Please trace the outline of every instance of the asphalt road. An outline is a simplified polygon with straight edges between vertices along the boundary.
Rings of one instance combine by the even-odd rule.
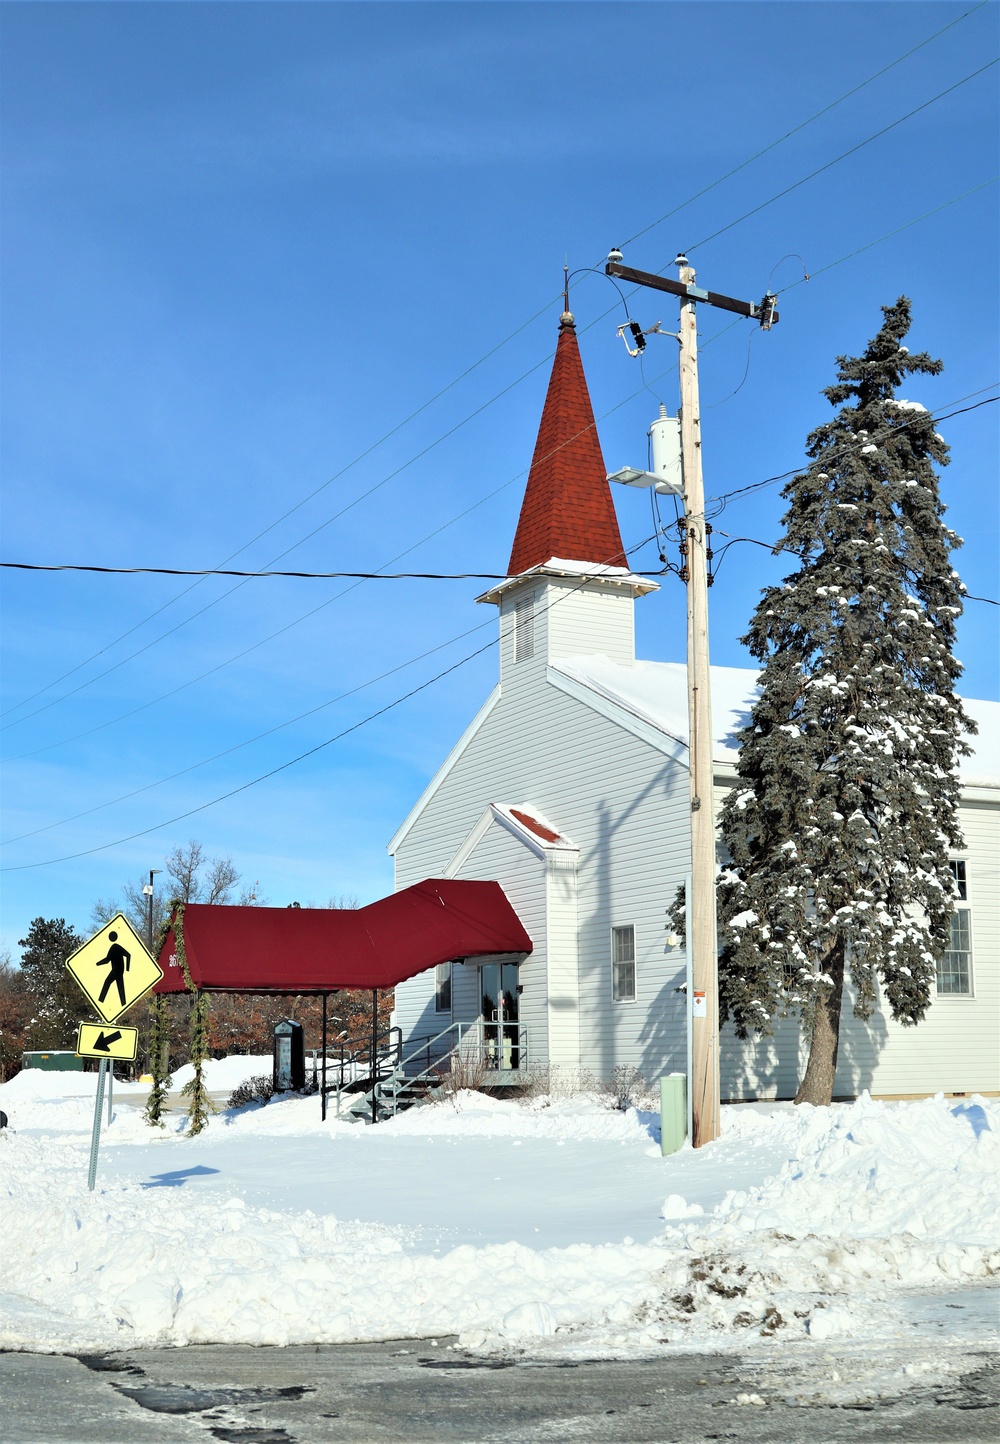
[[[860,1354],[847,1361],[811,1350],[738,1356],[685,1355],[616,1362],[475,1359],[446,1340],[268,1349],[211,1345],[78,1357],[0,1353],[0,1430],[7,1444],[298,1444],[519,1444],[578,1440],[593,1444],[692,1444],[704,1440],[739,1440],[743,1444],[813,1444],[897,1440],[907,1444],[995,1444],[1000,1424],[997,1359],[992,1350],[963,1350],[958,1373],[944,1380],[902,1374],[903,1352],[895,1361],[880,1352],[877,1387]]]

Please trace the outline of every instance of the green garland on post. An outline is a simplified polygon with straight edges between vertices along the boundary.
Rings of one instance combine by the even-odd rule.
[[[206,1126],[210,1115],[215,1111],[204,1083],[203,1064],[208,1055],[207,1033],[208,997],[196,988],[193,995],[190,1019],[190,1060],[194,1067],[194,1077],[182,1088],[182,1096],[189,1098],[189,1136],[195,1136]]]
[[[208,1055],[207,1029],[208,999],[195,984],[190,971],[186,955],[183,923],[185,904],[182,899],[173,899],[158,941],[158,951],[171,927],[174,934],[176,960],[182,971],[186,988],[192,999],[189,1029],[189,1057],[194,1069],[194,1077],[182,1088],[182,1095],[188,1099],[189,1136],[194,1136],[202,1131],[214,1109],[205,1086],[203,1064]],[[162,1050],[169,1037],[165,998],[158,994],[154,1006],[153,1043],[156,1050],[153,1060],[154,1083],[147,1106],[147,1117],[152,1122],[158,1122],[171,1080],[163,1070]]]
[[[203,1130],[214,1109],[205,1086],[203,1064],[208,1055],[207,1029],[208,999],[194,983],[187,960],[183,932],[184,902],[178,899],[172,908],[177,960],[182,970],[186,987],[192,998],[189,1026],[189,1059],[194,1069],[194,1077],[182,1088],[182,1096],[188,1098],[189,1136],[195,1136]]]
[[[150,1126],[162,1126],[162,1114],[172,1081],[169,1070],[169,1048],[171,1036],[170,1020],[166,995],[154,994],[152,1001],[152,1017],[149,1041],[153,1082],[145,1108],[145,1117]],[[167,915],[160,927],[154,950],[154,956],[158,957],[165,939],[172,925],[174,912],[183,909],[183,904],[176,899],[168,910]]]
[[[168,1055],[170,1036],[170,1025],[166,1005],[167,999],[162,995],[155,995],[152,1002],[152,1022],[150,1032],[151,1069],[153,1080],[145,1108],[146,1121],[152,1126],[162,1126],[161,1117],[172,1080],[169,1073]]]

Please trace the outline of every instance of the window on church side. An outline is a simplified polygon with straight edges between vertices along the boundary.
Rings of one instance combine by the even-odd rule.
[[[452,1011],[452,962],[445,962],[436,966],[435,973],[435,1011],[439,1013]]]
[[[515,662],[530,659],[534,654],[534,593],[527,593],[518,597],[515,602]]]
[[[635,930],[633,925],[612,928],[612,985],[614,1001],[634,1001],[636,997],[635,938]]]
[[[971,936],[971,912],[969,907],[960,905],[968,902],[967,872],[965,859],[951,860],[950,867],[955,888],[956,906],[950,921],[950,933],[948,946],[938,963],[936,982],[938,995],[970,995],[972,991],[971,984],[972,945]]]

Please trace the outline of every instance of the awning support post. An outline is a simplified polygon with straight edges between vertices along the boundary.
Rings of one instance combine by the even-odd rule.
[[[378,990],[373,988],[372,995],[371,1063],[371,1073],[372,1093],[371,1106],[372,1114],[371,1121],[374,1125],[377,1121],[377,1093],[376,1089],[377,1083],[376,1077],[377,1073],[377,1045],[378,1033],[377,1012]]]
[[[325,1123],[327,1114],[327,1048],[328,1026],[328,995],[325,991],[322,995],[322,1045],[321,1120]]]

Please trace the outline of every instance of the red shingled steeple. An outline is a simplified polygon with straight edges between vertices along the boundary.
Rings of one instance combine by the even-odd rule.
[[[553,558],[627,566],[579,351],[573,317],[568,311],[561,317],[557,348],[507,573],[512,577]]]

